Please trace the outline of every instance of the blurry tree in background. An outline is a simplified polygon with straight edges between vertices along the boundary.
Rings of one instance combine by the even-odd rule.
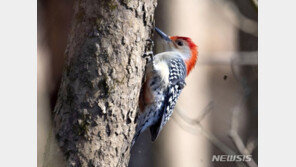
[[[62,154],[58,147],[53,135],[51,112],[54,108],[60,83],[65,58],[65,54],[64,54],[67,42],[67,38],[70,31],[71,20],[74,11],[73,8],[73,0],[38,0],[37,5],[38,5],[37,12],[38,32],[37,36],[38,48],[38,55],[37,59],[38,63],[37,78],[38,78],[37,85],[38,89],[37,109],[37,132],[38,136],[37,143],[37,166],[53,166],[60,167],[65,166],[62,158]],[[48,155],[52,152],[53,155]]]
[[[139,139],[131,153],[130,167],[148,167],[152,166],[171,167],[189,167],[198,166],[202,167],[215,166],[256,166],[258,153],[257,143],[258,133],[258,64],[257,57],[258,53],[257,20],[258,22],[256,0],[243,0],[239,1],[229,0],[159,0],[155,15],[156,25],[169,35],[179,35],[191,37],[199,47],[199,60],[196,68],[186,81],[187,85],[182,93],[172,118],[164,129],[155,143],[151,143],[149,131],[144,133]],[[50,114],[56,102],[57,92],[60,82],[65,58],[64,53],[70,28],[73,11],[73,0],[38,0],[38,166],[53,160],[43,157],[52,157],[44,150],[58,150],[56,143],[48,144],[52,137],[51,131]],[[254,161],[248,163],[238,162],[212,162],[212,156],[226,154],[251,154]],[[56,155],[55,161],[59,162],[60,152],[49,152]]]

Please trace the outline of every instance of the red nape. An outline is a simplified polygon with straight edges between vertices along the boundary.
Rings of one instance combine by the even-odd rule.
[[[191,51],[191,58],[185,62],[187,67],[187,77],[195,65],[198,57],[198,53],[197,46],[191,39],[192,38],[177,36],[172,36],[171,39],[172,40],[174,41],[178,39],[181,39],[187,42],[189,47]]]

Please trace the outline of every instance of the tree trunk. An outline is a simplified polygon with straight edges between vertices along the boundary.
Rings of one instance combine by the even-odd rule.
[[[67,58],[62,80],[57,101],[54,112],[54,117],[55,131],[58,143],[64,154],[67,166],[128,166],[130,145],[135,129],[135,119],[138,106],[139,95],[146,62],[141,56],[145,53],[146,40],[150,38],[154,22],[154,12],[156,5],[156,0],[141,0],[137,1],[123,0],[80,0],[75,2],[74,6],[75,12],[72,24],[72,28],[69,38],[67,48],[65,53]]]

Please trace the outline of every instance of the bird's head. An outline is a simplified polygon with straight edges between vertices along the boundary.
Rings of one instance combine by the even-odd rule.
[[[168,51],[174,51],[179,52],[186,65],[187,71],[187,75],[189,74],[192,69],[195,65],[197,60],[198,54],[197,46],[194,43],[191,39],[187,37],[175,36],[169,36],[156,27],[155,28],[156,31],[165,42],[165,49]]]

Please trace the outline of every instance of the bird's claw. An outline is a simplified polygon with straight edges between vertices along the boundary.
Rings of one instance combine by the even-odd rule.
[[[149,39],[147,39],[146,42],[145,52],[142,57],[145,58],[146,58],[147,62],[151,61],[152,59],[153,61],[153,54],[154,56],[153,50],[154,44],[153,40]]]

